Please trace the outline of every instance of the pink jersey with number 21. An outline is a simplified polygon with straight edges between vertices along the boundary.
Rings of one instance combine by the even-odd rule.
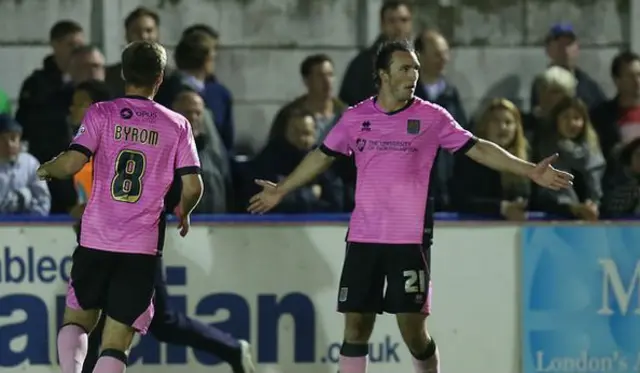
[[[93,159],[93,189],[82,218],[80,244],[88,248],[108,251],[155,255],[161,248],[164,225],[159,223],[163,220],[164,198],[172,183],[175,173],[181,175],[200,172],[200,164],[190,124],[184,117],[150,100],[140,97],[128,96],[124,98],[93,104],[88,110],[69,149],[82,152]]]
[[[440,106],[415,98],[402,109],[391,113],[384,112],[375,104],[375,98],[371,98],[347,110],[337,124],[330,132],[320,149],[330,155],[354,155],[357,169],[355,205],[351,218],[347,240],[353,242],[395,244],[423,244],[425,213],[430,175],[438,149],[443,148],[451,152],[465,151],[472,147],[476,141],[472,134],[458,125],[448,112]]]

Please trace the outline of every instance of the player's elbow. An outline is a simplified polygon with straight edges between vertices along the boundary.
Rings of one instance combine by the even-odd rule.
[[[322,168],[327,168],[335,161],[336,157],[334,154],[328,154],[328,151],[320,148],[317,148],[309,154],[309,157],[313,159],[314,163],[321,165]]]
[[[467,150],[466,155],[478,163],[485,164],[495,151],[496,146],[494,144],[482,139],[478,139],[478,140],[472,147]]]

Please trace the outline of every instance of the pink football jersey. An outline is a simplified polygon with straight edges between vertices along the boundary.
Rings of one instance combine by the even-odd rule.
[[[430,175],[438,149],[443,148],[451,152],[468,150],[476,143],[475,137],[459,125],[446,110],[441,107],[415,97],[403,109],[389,113],[377,107],[374,97],[347,110],[334,128],[330,131],[321,148],[327,155],[354,155],[357,169],[355,207],[351,217],[347,239],[352,242],[398,244],[423,244],[425,215]]]
[[[184,117],[144,97],[128,96],[116,100],[93,104],[88,110],[70,148],[93,158],[93,189],[82,218],[80,244],[85,247],[99,250],[154,255],[162,249],[162,236],[164,232],[164,198],[172,183],[175,173],[181,175],[200,172],[200,164],[190,124]]]

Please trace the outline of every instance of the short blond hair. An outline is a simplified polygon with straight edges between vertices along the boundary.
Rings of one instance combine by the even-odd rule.
[[[578,82],[573,73],[566,69],[558,66],[552,66],[548,68],[539,76],[538,81],[541,87],[539,88],[557,87],[565,91],[566,95],[571,97],[575,96]]]

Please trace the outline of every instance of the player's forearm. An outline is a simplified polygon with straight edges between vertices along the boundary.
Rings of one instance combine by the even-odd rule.
[[[535,168],[535,164],[521,159],[512,155],[494,143],[484,140],[480,140],[465,154],[475,161],[495,170],[503,172],[508,172],[523,176],[528,176],[531,171]]]
[[[50,177],[57,179],[66,179],[70,177],[75,174],[74,170],[70,166],[72,165],[65,160],[64,154],[48,162],[44,165]]]
[[[65,179],[69,178],[78,172],[88,160],[87,156],[75,151],[66,151],[43,165],[50,177],[57,179]]]
[[[200,201],[203,193],[203,185],[202,180],[200,176],[197,176],[198,181],[190,183],[183,183],[180,204],[182,216],[185,216],[191,214]]]
[[[307,184],[328,169],[335,159],[327,155],[318,149],[316,149],[308,154],[289,176],[276,185],[278,190],[286,194],[291,192]]]
[[[181,212],[182,216],[185,216],[191,214],[199,202],[201,198],[201,194],[196,195],[190,194],[192,195],[183,195],[181,198],[180,207],[181,205]]]

